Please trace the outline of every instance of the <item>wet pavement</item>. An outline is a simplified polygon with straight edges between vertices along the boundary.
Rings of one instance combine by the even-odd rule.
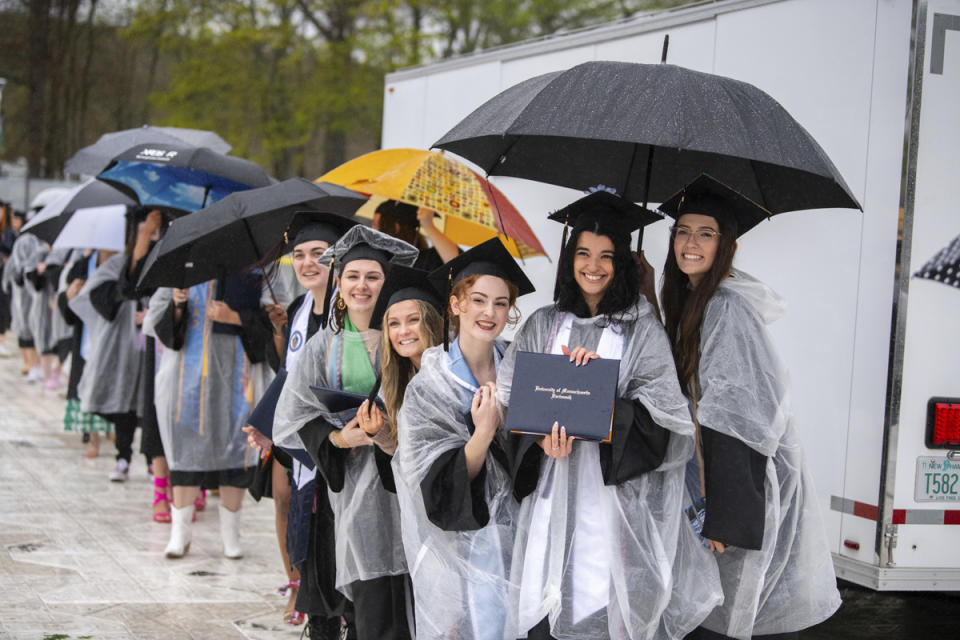
[[[111,483],[106,478],[114,463],[112,442],[102,443],[100,458],[85,460],[79,434],[62,432],[63,400],[58,394],[24,382],[19,373],[19,359],[0,358],[0,639],[100,639],[221,638],[292,639],[299,636],[301,628],[285,626],[280,618],[287,599],[276,591],[285,581],[274,531],[273,502],[267,499],[258,504],[248,498],[244,501],[243,559],[232,561],[221,556],[216,497],[212,497],[194,525],[194,538],[189,554],[181,560],[165,560],[162,555],[170,526],[151,521],[152,484],[141,455],[134,458],[129,482]],[[832,619],[800,634],[801,640],[960,638],[960,593],[882,593],[841,581],[844,604]]]
[[[198,514],[189,555],[177,561],[163,558],[170,525],[151,521],[152,485],[143,456],[135,455],[127,483],[110,483],[107,477],[114,464],[114,444],[103,441],[98,459],[84,459],[80,434],[62,432],[64,401],[56,392],[42,390],[42,384],[29,385],[20,377],[18,357],[0,360],[0,639],[94,638],[99,639],[220,638],[297,639],[302,628],[283,625],[281,614],[287,598],[276,591],[286,581],[275,535],[273,502],[267,498],[258,504],[247,496],[243,510],[243,560],[228,560],[221,555],[217,497],[209,497],[206,510]]]

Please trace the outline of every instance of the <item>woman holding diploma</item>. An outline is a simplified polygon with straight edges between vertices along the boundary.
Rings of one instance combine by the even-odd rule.
[[[703,462],[702,472],[694,468],[692,487],[695,497],[705,496],[706,504],[702,534],[715,553],[725,599],[690,638],[796,638],[796,632],[828,618],[840,604],[832,562],[823,531],[813,483],[805,467],[802,450],[791,416],[787,377],[764,326],[784,313],[784,301],[760,281],[732,267],[738,237],[765,218],[768,213],[725,185],[704,174],[659,208],[676,219],[664,272],[662,302],[681,384],[693,402]]]
[[[547,437],[509,435],[515,496],[522,501],[510,576],[519,586],[519,636],[531,638],[680,638],[696,626],[720,600],[716,574],[693,574],[685,569],[707,552],[698,543],[684,515],[684,465],[694,451],[693,429],[686,400],[678,386],[668,340],[650,305],[639,294],[640,282],[630,245],[630,233],[641,225],[642,208],[603,191],[588,195],[550,216],[573,227],[559,260],[555,304],[539,309],[524,324],[504,357],[497,382],[501,405],[510,404],[513,372],[518,351],[567,355],[588,375],[591,359],[602,358],[620,359],[611,442],[577,441],[567,436],[563,425],[554,424]]]
[[[511,616],[515,590],[509,584],[509,563],[516,524],[517,502],[512,498],[495,394],[499,367],[505,347],[497,340],[513,314],[516,297],[533,291],[533,287],[498,239],[492,239],[462,254],[430,274],[438,289],[449,289],[448,308],[454,339],[447,346],[430,348],[422,354],[420,372],[409,383],[399,415],[399,446],[393,462],[403,524],[403,539],[416,595],[417,639],[500,640],[516,638],[516,627]]]
[[[348,419],[330,410],[311,388],[322,388],[333,394],[337,390],[367,395],[374,389],[380,367],[380,331],[370,328],[374,309],[390,264],[410,265],[418,255],[416,249],[404,242],[362,226],[352,227],[321,259],[337,271],[337,294],[329,307],[329,321],[305,345],[280,394],[274,425],[274,441],[282,447],[307,450],[326,482],[335,524],[336,587],[353,601],[356,633],[359,640],[410,637],[407,616],[406,564],[399,538],[399,511],[396,496],[387,491],[376,462],[376,448],[392,455],[394,446],[383,426],[379,410],[364,403],[355,416]]]

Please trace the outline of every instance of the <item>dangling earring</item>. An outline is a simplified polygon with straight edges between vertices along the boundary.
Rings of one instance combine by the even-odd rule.
[[[335,302],[335,306],[337,310],[342,311],[346,309],[346,305],[343,299],[338,292],[336,301]]]

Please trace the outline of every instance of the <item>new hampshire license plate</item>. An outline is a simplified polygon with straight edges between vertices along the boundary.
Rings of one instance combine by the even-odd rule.
[[[952,461],[942,457],[918,457],[916,466],[915,499],[918,502],[960,501],[960,461]]]

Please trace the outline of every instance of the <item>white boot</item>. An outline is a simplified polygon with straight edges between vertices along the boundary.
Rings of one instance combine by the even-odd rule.
[[[194,505],[190,503],[187,507],[179,508],[171,505],[171,534],[170,539],[164,553],[167,558],[179,558],[185,555],[189,549],[192,537],[192,523],[194,512]]]
[[[241,558],[243,554],[240,544],[240,508],[236,511],[231,511],[219,504],[220,527],[224,556],[231,559],[236,559]]]

